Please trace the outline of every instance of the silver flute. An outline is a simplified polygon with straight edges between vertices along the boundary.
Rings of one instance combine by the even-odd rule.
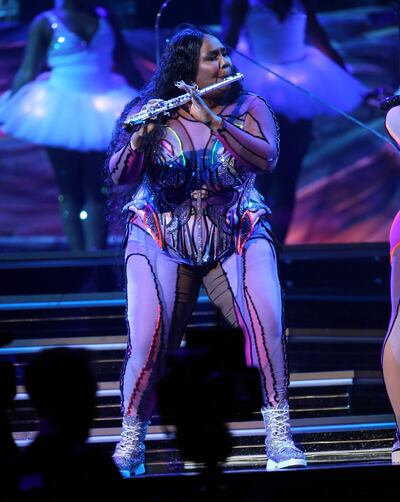
[[[198,95],[202,96],[210,92],[233,83],[240,80],[244,77],[242,73],[236,73],[236,74],[228,77],[212,85],[199,89],[197,85],[189,85],[182,81],[176,82],[175,84],[178,88],[186,90],[186,93],[169,100],[161,100],[152,107],[142,109],[142,110],[128,117],[123,123],[123,127],[129,131],[136,125],[142,124],[149,120],[152,120],[162,113],[168,115],[169,111],[182,105],[190,101],[194,92]]]

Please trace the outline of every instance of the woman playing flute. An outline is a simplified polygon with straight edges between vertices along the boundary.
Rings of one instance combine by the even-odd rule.
[[[274,113],[260,96],[244,92],[238,82],[208,93],[203,98],[193,91],[191,101],[158,121],[140,125],[131,136],[122,126],[127,117],[146,107],[156,106],[160,99],[167,100],[181,94],[174,84],[178,80],[197,84],[200,89],[216,83],[235,73],[229,54],[220,40],[200,30],[190,28],[178,32],[167,45],[158,70],[137,99],[128,104],[117,125],[110,152],[109,169],[114,183],[138,185],[134,195],[127,207],[128,215],[126,254],[128,342],[121,377],[123,423],[121,438],[115,450],[114,460],[125,476],[144,473],[144,438],[154,405],[157,382],[163,377],[167,352],[178,346],[196,302],[201,284],[229,323],[242,329],[247,365],[259,368],[264,400],[262,411],[266,429],[267,470],[306,465],[304,454],[294,445],[289,425],[287,360],[282,320],[281,292],[277,270],[277,252],[268,220],[269,209],[254,187],[255,176],[268,174],[275,167],[279,152],[279,137]]]

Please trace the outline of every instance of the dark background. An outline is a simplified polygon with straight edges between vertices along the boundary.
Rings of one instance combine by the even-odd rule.
[[[219,20],[219,9],[221,0],[171,0],[170,4],[165,10],[162,17],[162,25],[166,27],[174,26],[185,21],[195,24],[217,24]],[[99,5],[104,5],[120,20],[120,24],[129,27],[140,26],[149,27],[154,25],[156,14],[165,0],[99,0]],[[316,11],[324,11],[358,7],[356,6],[382,5],[394,3],[387,0],[313,0]],[[52,8],[54,4],[53,0],[20,0],[20,21],[29,21],[38,13],[44,10]]]

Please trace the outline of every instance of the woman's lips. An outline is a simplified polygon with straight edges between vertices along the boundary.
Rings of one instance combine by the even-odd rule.
[[[225,79],[230,76],[230,73],[226,74],[217,76],[217,80],[216,78],[217,81],[221,81]]]

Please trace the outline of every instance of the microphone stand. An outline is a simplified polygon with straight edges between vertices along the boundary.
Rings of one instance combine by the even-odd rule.
[[[159,66],[160,58],[160,48],[159,31],[159,27],[162,14],[165,9],[171,1],[172,0],[165,0],[163,4],[161,6],[156,16],[155,27],[155,32],[156,54],[156,63],[157,67]]]

